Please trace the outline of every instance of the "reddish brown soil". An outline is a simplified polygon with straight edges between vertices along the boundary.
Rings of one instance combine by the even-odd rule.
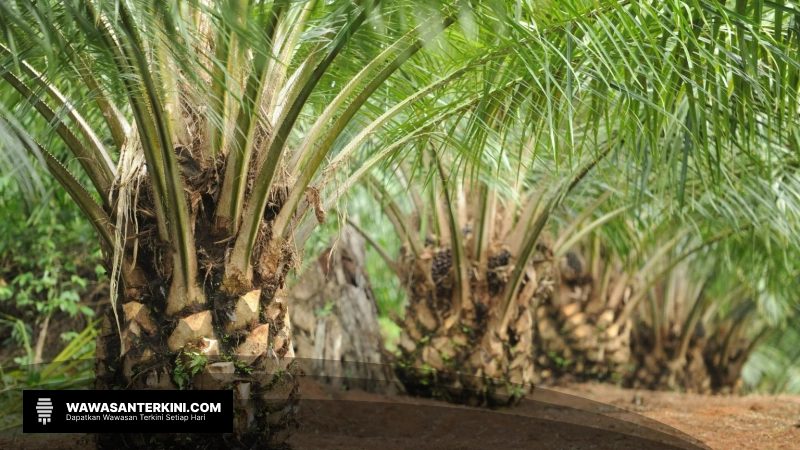
[[[596,384],[583,384],[551,389],[631,410],[677,429],[702,441],[715,450],[740,450],[800,449],[800,396],[783,395],[779,396],[710,396],[676,393],[624,390],[612,386]],[[634,402],[637,392],[642,400],[638,407]]]
[[[651,448],[636,440],[643,430],[660,429],[669,437],[686,433],[676,448],[703,448],[703,444],[715,450],[756,449],[800,449],[800,396],[758,396],[728,397],[627,390],[608,385],[581,384],[549,389],[537,389],[531,398],[516,408],[492,412],[480,409],[448,405],[437,400],[396,397],[359,391],[333,391],[314,382],[304,382],[304,396],[306,402],[301,410],[302,430],[290,438],[289,443],[296,449],[406,449],[565,448]],[[91,440],[82,435],[15,436],[0,432],[0,449],[33,449],[37,450],[93,448]],[[621,437],[611,441],[601,436],[603,430],[613,427]],[[577,407],[583,415],[569,413],[563,406]],[[695,447],[688,443],[692,437],[700,440]],[[560,440],[547,440],[548,435],[558,435]],[[594,428],[573,426],[569,422]],[[637,428],[634,421],[646,426]]]

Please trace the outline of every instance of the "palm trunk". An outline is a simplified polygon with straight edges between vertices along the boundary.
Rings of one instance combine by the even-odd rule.
[[[748,323],[747,316],[751,310],[746,305],[739,313],[727,319],[705,323],[699,320],[707,305],[714,304],[703,295],[704,290],[702,285],[692,297],[696,301],[685,318],[672,318],[681,321],[680,326],[670,326],[663,339],[662,352],[657,352],[652,325],[641,321],[632,340],[632,349],[638,369],[627,378],[626,383],[630,387],[708,394],[725,394],[738,393],[742,387],[741,370],[747,359],[761,341],[768,335],[770,328],[765,327],[752,340],[744,339],[743,331]]]
[[[708,340],[700,326],[689,338],[684,351],[681,353],[681,336],[674,333],[669,333],[664,337],[662,345],[663,351],[659,353],[655,352],[656,345],[652,328],[641,322],[633,335],[631,344],[633,356],[633,361],[637,369],[626,378],[625,383],[628,387],[661,390],[682,391],[692,393],[713,394],[711,374],[705,357],[714,351],[709,348]]]
[[[459,320],[448,324],[453,288],[452,254],[448,248],[429,249],[419,258],[407,258],[405,284],[409,297],[399,347],[400,353],[398,374],[409,392],[413,394],[441,397],[451,402],[492,406],[509,404],[530,391],[535,380],[533,353],[533,312],[537,298],[548,295],[552,288],[549,263],[530,264],[506,326],[502,326],[501,305],[502,294],[511,265],[508,252],[497,245],[489,258],[487,277],[478,280],[473,269],[469,280],[473,292],[472,303],[461,311]]]
[[[160,237],[153,213],[155,208],[144,179],[135,197],[139,202],[132,207],[136,226],[130,226],[122,257],[124,286],[120,286],[116,310],[110,308],[104,319],[96,350],[96,389],[191,389],[196,390],[233,389],[235,401],[235,438],[248,447],[263,441],[274,443],[283,441],[295,427],[294,414],[301,374],[293,360],[287,294],[283,286],[287,270],[266,276],[257,268],[272,262],[264,260],[276,250],[260,244],[254,258],[256,268],[252,284],[232,289],[221,285],[226,272],[225,256],[233,242],[215,234],[214,211],[220,186],[215,164],[206,164],[186,151],[184,165],[187,181],[189,212],[192,219],[197,262],[201,274],[197,282],[206,301],[188,304],[170,287],[174,282],[171,245]],[[126,445],[147,445],[147,436],[103,436],[98,443],[104,448]],[[277,251],[281,263],[290,268],[292,255],[285,246]],[[264,220],[260,240],[265,243],[270,232],[270,223]]]

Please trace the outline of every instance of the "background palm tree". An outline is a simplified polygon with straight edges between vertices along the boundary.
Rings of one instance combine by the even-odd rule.
[[[777,211],[782,195],[767,180],[743,179],[742,196],[702,195],[692,200],[692,209],[677,223],[673,216],[658,213],[665,204],[659,201],[641,205],[634,221],[619,215],[598,228],[583,227],[592,234],[577,244],[591,275],[582,282],[587,298],[585,302],[546,311],[546,329],[575,328],[568,316],[583,324],[586,317],[575,314],[593,308],[594,293],[608,289],[610,278],[619,273],[619,261],[623,261],[629,291],[622,299],[609,295],[608,302],[615,310],[604,312],[613,325],[626,326],[630,335],[623,340],[633,360],[620,359],[618,368],[604,372],[633,387],[691,390],[697,392],[731,392],[741,388],[740,372],[747,359],[760,344],[791,319],[796,297],[791,292],[796,286],[797,251],[781,243],[795,238],[796,214]],[[595,377],[604,374],[602,370],[593,374],[582,372],[581,345],[571,348],[568,362],[560,353],[551,358],[547,350],[553,343],[546,342],[537,361],[551,372]],[[598,221],[617,210],[614,202],[578,207],[584,214],[595,215]],[[570,347],[563,337],[549,332],[556,348]],[[583,229],[574,221],[567,229],[572,232]],[[577,239],[562,235],[560,241]],[[792,189],[793,181],[783,186]]]
[[[744,239],[724,231],[703,241],[693,239],[665,254],[654,274],[635,298],[629,310],[637,317],[632,346],[638,369],[629,381],[634,386],[657,387],[667,389],[683,389],[696,392],[738,392],[744,383],[740,377],[743,366],[756,349],[791,320],[794,297],[785,287],[792,289],[796,282],[792,273],[797,263],[797,254],[792,250],[784,253],[781,261],[769,261],[763,257],[768,254],[763,240]],[[769,267],[769,275],[759,266]]]
[[[796,344],[798,336],[797,321],[788,321],[785,326],[771,336],[768,341],[754,351],[742,370],[742,378],[746,387],[752,390],[758,390],[770,393],[800,393],[800,353]]]
[[[797,214],[794,181],[796,177],[797,77],[788,75],[798,63],[792,29],[797,20],[792,11],[772,4],[701,2],[691,9],[679,2],[621,3],[604,6],[544,5],[518,28],[536,45],[520,47],[530,71],[539,74],[508,96],[494,96],[417,143],[418,149],[432,149],[432,155],[384,167],[383,172],[393,175],[369,182],[405,245],[399,258],[387,257],[387,265],[405,281],[410,303],[402,320],[401,359],[405,366],[463,373],[423,375],[425,390],[462,401],[463,388],[476,390],[479,403],[487,392],[507,399],[509,385],[491,378],[526,382],[534,379],[526,350],[517,353],[530,305],[569,294],[565,289],[518,299],[534,272],[541,277],[538,286],[559,285],[571,259],[580,260],[562,235],[550,252],[566,258],[567,265],[536,266],[537,260],[548,259],[548,243],[538,241],[540,232],[570,190],[582,179],[616,180],[613,185],[585,189],[573,208],[581,222],[601,192],[614,188],[622,198],[591,222],[599,225],[628,208],[627,218],[639,227],[655,219],[662,221],[662,236],[672,235],[646,252],[648,234],[618,234],[630,274],[602,259],[602,245],[588,255],[593,269],[579,285],[581,293],[599,295],[600,307],[587,316],[588,295],[545,306],[532,320],[539,326],[553,322],[553,342],[562,342],[545,351],[555,352],[561,366],[577,352],[594,364],[601,349],[624,348],[602,372],[621,374],[630,361],[630,334],[638,306],[679,262],[714,241],[719,249],[745,241],[745,231],[759,234],[761,256],[758,274],[775,270],[770,289],[796,283],[795,253]],[[535,170],[577,167],[575,155],[607,155],[602,175],[565,175],[566,182],[544,180]],[[499,302],[485,286],[496,268],[508,266]],[[508,189],[502,180],[512,180],[510,190],[523,198],[520,216],[497,193]],[[446,157],[447,149],[480,148],[484,157],[467,160]],[[421,192],[404,179],[427,179],[427,192]],[[787,305],[794,298],[782,287],[779,302]],[[472,177],[450,176],[462,164]],[[681,248],[671,261],[660,263],[677,245]],[[559,335],[561,331],[579,333],[565,342]],[[488,125],[473,132],[468,126],[476,121]],[[736,375],[716,386],[735,384]],[[538,184],[546,194],[532,195]],[[726,361],[717,361],[717,369],[731,365]],[[400,192],[409,196],[408,202],[397,199]],[[508,307],[517,300],[521,309]]]

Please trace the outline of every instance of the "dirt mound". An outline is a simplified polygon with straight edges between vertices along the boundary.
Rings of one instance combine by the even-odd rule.
[[[496,411],[451,405],[437,400],[390,396],[359,391],[337,391],[310,380],[305,380],[300,417],[303,428],[288,440],[294,449],[392,449],[564,448],[611,448],[626,449],[709,448],[717,450],[754,449],[800,449],[800,396],[714,396],[621,389],[611,385],[579,384],[536,390],[519,407]],[[0,432],[0,449],[13,448],[43,450],[93,448],[90,437],[78,435],[22,435],[18,430],[16,436],[9,431]]]

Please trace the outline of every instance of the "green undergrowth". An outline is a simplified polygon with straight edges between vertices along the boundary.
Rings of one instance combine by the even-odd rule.
[[[55,320],[84,316],[87,324],[94,317],[96,302],[86,296],[92,289],[106,280],[105,271],[101,265],[102,256],[93,228],[62,190],[48,189],[32,198],[22,192],[10,177],[0,177],[0,210],[4,211],[0,230],[0,311],[4,316],[0,323],[0,344],[4,350],[0,354],[0,363],[24,366],[37,362],[29,348],[37,346],[32,336],[37,336],[44,323],[49,317],[51,330]],[[65,330],[67,340],[80,330]]]
[[[33,389],[50,390],[87,388],[91,386],[94,376],[94,365],[95,339],[97,335],[99,320],[95,320],[80,332],[67,335],[68,339],[60,352],[51,362],[33,365],[33,364],[13,366],[0,364],[0,431],[22,425],[22,389]],[[14,322],[16,327],[24,325],[19,319],[11,319],[7,317],[0,320],[7,322]],[[32,359],[34,355],[30,354],[25,355]]]

